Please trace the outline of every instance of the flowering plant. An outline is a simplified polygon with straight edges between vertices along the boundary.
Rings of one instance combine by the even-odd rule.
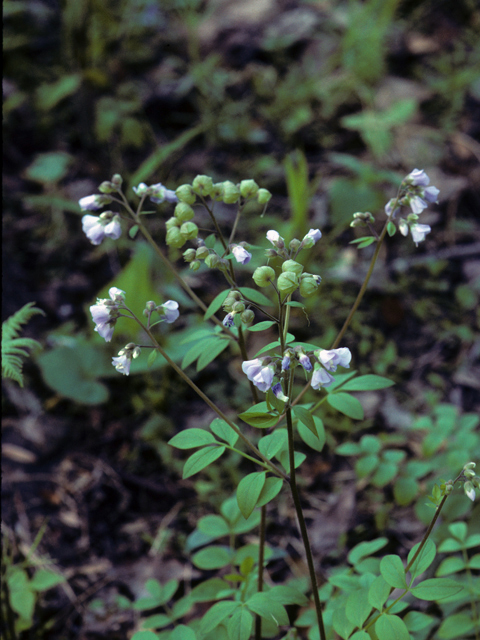
[[[120,235],[121,218],[131,222],[130,237],[141,231],[164,265],[203,312],[206,322],[217,325],[205,340],[205,329],[192,336],[194,345],[184,358],[183,369],[170,357],[152,330],[159,322],[173,323],[180,317],[179,304],[172,299],[162,304],[147,300],[144,311],[145,322],[126,305],[128,294],[113,286],[109,291],[110,299],[99,299],[90,309],[96,330],[109,343],[112,339],[115,325],[122,316],[135,321],[148,337],[149,345],[127,343],[111,361],[118,372],[129,376],[131,363],[145,347],[157,352],[218,416],[207,429],[190,428],[180,432],[171,439],[169,444],[180,449],[197,449],[185,462],[183,478],[199,473],[228,451],[233,451],[256,467],[238,483],[235,505],[229,501],[216,525],[233,535],[235,522],[249,522],[259,513],[259,544],[255,553],[245,546],[237,563],[237,553],[218,550],[215,568],[238,565],[240,573],[217,578],[210,599],[217,600],[200,622],[177,627],[186,638],[223,638],[243,640],[274,636],[290,622],[284,605],[308,605],[308,600],[294,588],[286,591],[265,581],[266,549],[266,506],[286,487],[292,497],[309,572],[314,619],[308,638],[326,640],[338,636],[354,640],[410,638],[407,622],[399,614],[398,600],[410,593],[419,598],[428,591],[430,599],[453,596],[464,587],[443,577],[414,583],[433,560],[430,533],[456,483],[463,483],[465,494],[473,501],[480,479],[474,472],[475,463],[466,463],[458,477],[435,489],[431,498],[436,513],[422,541],[411,550],[406,567],[398,556],[387,555],[376,569],[364,569],[341,593],[320,589],[296,473],[306,456],[295,448],[299,436],[313,451],[322,452],[327,437],[322,420],[315,414],[322,403],[354,420],[364,417],[362,405],[351,392],[384,389],[393,383],[377,375],[356,376],[356,371],[346,372],[354,359],[349,347],[339,346],[362,299],[385,236],[411,232],[415,245],[423,241],[432,228],[416,221],[428,204],[435,202],[439,193],[423,170],[415,169],[402,181],[396,197],[385,205],[386,220],[379,234],[374,228],[375,218],[369,211],[354,214],[351,227],[368,227],[373,235],[354,240],[361,248],[376,243],[367,275],[348,317],[332,345],[299,342],[290,332],[291,313],[307,307],[301,300],[316,295],[323,279],[319,275],[305,271],[302,251],[311,251],[322,238],[321,230],[312,228],[301,238],[284,239],[276,229],[267,230],[266,263],[253,269],[252,278],[257,287],[271,293],[271,299],[253,288],[242,286],[234,265],[248,266],[257,249],[234,239],[247,203],[265,209],[272,195],[253,180],[215,182],[204,174],[172,191],[159,183],[151,186],[142,183],[132,190],[140,201],[133,209],[122,190],[122,179],[118,174],[100,186],[101,195],[86,196],[80,200],[81,209],[94,212],[113,202],[123,209],[124,216],[107,211],[96,217],[86,213],[82,228],[93,245]],[[206,365],[229,346],[241,354],[244,383],[250,386],[252,405],[234,419],[210,399],[183,370],[197,358],[205,343]],[[192,272],[204,268],[220,270],[227,284],[207,308],[169,260],[142,221],[142,207],[147,196],[155,204],[175,204],[174,215],[166,220],[166,243],[173,251],[191,243],[182,254]],[[227,235],[215,215],[216,202],[237,206],[231,231]],[[249,352],[249,332],[274,331],[274,339],[252,356]],[[204,223],[198,224],[199,208],[203,210],[215,231],[203,238]],[[404,590],[396,600],[387,600],[395,587]],[[403,206],[412,209],[405,219],[397,217]],[[258,438],[245,424],[267,434]],[[302,399],[312,388],[315,392],[307,402]],[[304,387],[299,392],[297,384],[300,376]],[[221,308],[225,314],[222,320],[216,316]],[[321,603],[321,590],[327,603]]]

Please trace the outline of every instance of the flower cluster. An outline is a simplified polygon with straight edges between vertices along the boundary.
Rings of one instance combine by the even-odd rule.
[[[110,299],[98,299],[95,305],[90,306],[90,310],[92,318],[96,325],[94,330],[98,332],[100,336],[104,338],[106,342],[110,342],[114,331],[114,327],[119,315],[119,310],[123,307],[125,292],[115,287],[109,289]]]
[[[283,372],[298,364],[302,366],[305,372],[309,373],[313,370],[311,382],[312,388],[317,390],[324,386],[330,386],[335,379],[330,372],[335,372],[338,366],[350,368],[351,354],[349,348],[341,348],[329,350],[318,349],[307,354],[301,346],[294,349],[288,348],[283,355],[281,361],[270,356],[242,362],[242,370],[258,389],[264,392],[271,388],[278,398],[281,394],[284,398],[280,382],[272,387],[274,377],[277,373],[278,367]]]
[[[398,227],[403,236],[407,236],[409,228],[416,245],[424,240],[426,236],[432,229],[429,225],[417,223],[419,216],[429,203],[436,203],[438,200],[439,189],[433,186],[429,186],[430,180],[424,170],[414,169],[403,181],[400,190],[400,196],[390,200],[385,207],[385,211],[388,217],[393,219],[399,211],[401,206],[409,206],[412,212],[408,215],[406,219],[400,218]]]
[[[122,231],[120,223],[120,217],[111,211],[106,211],[99,216],[85,215],[82,219],[82,229],[87,237],[93,245],[99,245],[106,236],[112,239],[118,239],[120,236]]]
[[[141,351],[140,347],[135,345],[134,343],[129,343],[122,349],[118,353],[118,357],[112,357],[112,364],[118,372],[128,376],[130,372],[130,368],[132,359],[136,358],[140,355]]]
[[[222,305],[223,309],[227,312],[222,324],[226,327],[232,327],[235,323],[235,316],[240,313],[240,319],[244,324],[249,325],[254,321],[254,313],[251,309],[247,308],[241,293],[235,289],[229,292]]]

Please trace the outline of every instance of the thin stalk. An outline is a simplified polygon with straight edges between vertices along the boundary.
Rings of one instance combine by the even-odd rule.
[[[257,588],[258,592],[263,592],[264,552],[266,533],[266,505],[261,507],[261,516],[259,532],[259,544],[258,567],[258,571]],[[261,617],[256,614],[255,621],[255,640],[261,640]]]
[[[290,487],[297,515],[299,526],[306,555],[309,573],[313,592],[313,596],[321,640],[327,640],[323,619],[322,608],[318,591],[318,586],[310,543],[307,529],[302,509],[296,481],[296,476],[294,454],[294,438],[291,408],[289,407],[286,412],[290,470]]]
[[[168,355],[158,342],[153,334],[135,315],[130,309],[124,306],[132,315],[134,319],[148,335],[155,347],[168,363],[176,372],[197,394],[213,411],[229,425],[246,445],[249,448],[267,465],[274,474],[289,482],[289,476],[262,454],[227,416],[223,412],[185,373]]]

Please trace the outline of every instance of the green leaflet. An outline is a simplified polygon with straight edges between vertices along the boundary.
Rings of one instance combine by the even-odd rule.
[[[190,456],[185,463],[183,471],[183,479],[190,477],[206,467],[213,462],[223,454],[225,450],[225,446],[218,446],[214,447],[205,447]]]
[[[193,428],[191,429],[187,429],[182,431],[169,440],[168,444],[180,449],[186,449],[204,446],[210,444],[217,442],[211,433],[203,429],[197,428]]]
[[[266,480],[266,472],[255,472],[248,475],[241,480],[237,488],[237,500],[240,511],[246,520],[250,516],[256,505]]]
[[[384,614],[375,622],[375,631],[379,639],[380,640],[410,640],[410,634],[405,624],[402,619],[395,615]]]
[[[364,419],[364,412],[361,404],[358,399],[344,392],[338,392],[336,393],[329,393],[327,396],[327,401],[331,407],[354,419]]]

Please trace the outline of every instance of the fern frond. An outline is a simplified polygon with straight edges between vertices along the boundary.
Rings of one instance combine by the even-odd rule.
[[[2,324],[2,377],[13,379],[22,387],[23,383],[22,367],[23,363],[22,358],[28,357],[28,349],[41,348],[40,343],[33,339],[18,336],[22,326],[28,322],[32,316],[40,313],[44,315],[44,312],[34,306],[34,302],[28,303],[4,322]]]

